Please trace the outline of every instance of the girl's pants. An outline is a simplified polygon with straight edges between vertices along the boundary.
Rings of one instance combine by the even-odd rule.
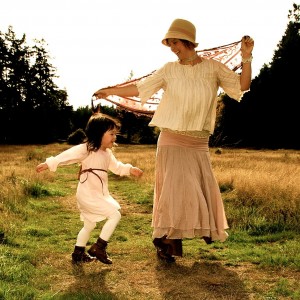
[[[102,240],[107,241],[109,240],[119,222],[121,218],[121,215],[119,211],[116,211],[115,213],[107,218],[107,220],[103,226],[103,227],[99,236]],[[96,222],[91,222],[87,220],[84,221],[84,225],[83,227],[78,234],[77,239],[76,246],[83,247],[85,247],[90,237],[92,231],[96,226]]]

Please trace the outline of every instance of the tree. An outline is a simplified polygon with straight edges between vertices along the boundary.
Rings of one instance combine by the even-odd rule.
[[[219,96],[219,100],[217,104],[217,113],[216,124],[214,132],[210,139],[210,146],[215,147],[221,146],[225,147],[233,147],[238,146],[241,142],[241,133],[238,129],[240,127],[235,125],[240,123],[239,117],[240,115],[240,103],[232,99],[224,93]],[[233,119],[236,122],[232,122]]]
[[[70,118],[72,110],[67,101],[67,92],[63,90],[58,89],[54,82],[56,69],[49,62],[50,58],[46,49],[46,45],[44,40],[39,41],[35,39],[35,44],[32,48],[26,44],[26,37],[25,33],[19,40],[16,36],[11,26],[10,26],[7,33],[0,32],[0,41],[1,45],[0,56],[1,69],[0,90],[0,96],[1,100],[0,109],[0,143],[45,143],[53,141],[61,137],[67,137],[70,130]]]
[[[274,53],[272,62],[269,66],[265,65],[261,72],[259,77],[254,79],[251,88],[251,94],[247,95],[244,105],[254,114],[254,120],[250,114],[246,120],[251,121],[253,126],[248,126],[245,122],[245,129],[249,143],[258,142],[259,146],[271,148],[300,148],[299,131],[299,112],[300,104],[297,86],[299,82],[298,76],[293,75],[300,69],[300,36],[299,32],[300,26],[299,5],[293,4],[293,11],[289,11],[288,17],[290,21],[283,37]]]
[[[156,128],[147,126],[150,121],[149,117],[140,115],[121,109],[117,109],[118,115],[118,119],[120,119],[122,124],[121,128],[120,137],[118,138],[119,142],[130,144],[130,143],[145,144],[152,144],[156,143],[158,137],[158,133]]]
[[[217,130],[212,140],[214,143],[230,139],[231,143],[236,143],[240,146],[267,148],[291,148],[300,149],[299,129],[299,118],[300,104],[298,92],[299,77],[294,75],[300,68],[300,36],[299,32],[300,28],[300,5],[293,4],[293,10],[290,10],[288,16],[289,21],[285,33],[274,52],[272,61],[269,66],[265,64],[257,77],[253,79],[250,91],[245,94],[242,100],[237,106],[225,102],[229,99],[228,95],[223,98],[224,108],[221,113],[224,116],[218,120],[217,128],[223,128],[223,132]]]
[[[91,108],[90,108],[87,106],[83,107],[79,107],[76,111],[73,112],[72,117],[72,129],[73,131],[79,129],[85,130],[87,123],[92,114]]]

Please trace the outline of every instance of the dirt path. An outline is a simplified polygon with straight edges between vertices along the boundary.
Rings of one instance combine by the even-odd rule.
[[[147,299],[155,300],[176,299],[197,300],[205,299],[212,300],[216,299],[257,300],[261,299],[268,300],[291,299],[286,297],[261,296],[269,293],[266,291],[274,291],[275,286],[278,282],[278,278],[288,278],[296,284],[300,279],[300,273],[266,271],[253,264],[241,263],[237,266],[228,266],[225,262],[207,261],[186,257],[178,258],[175,264],[168,264],[157,261],[151,240],[141,260],[137,258],[141,255],[137,246],[128,252],[122,250],[114,251],[114,264],[109,266],[97,262],[76,266],[71,264],[69,254],[47,262],[58,270],[51,279],[53,283],[52,288],[54,294],[60,295],[74,293],[106,293],[108,299],[135,299],[142,300]],[[122,211],[125,216],[131,214],[142,214],[141,208],[137,205],[133,205],[121,200]],[[63,197],[62,202],[65,207],[71,210],[75,210],[74,197]]]

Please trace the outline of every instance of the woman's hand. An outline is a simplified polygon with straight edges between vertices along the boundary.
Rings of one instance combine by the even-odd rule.
[[[104,99],[110,95],[112,95],[112,93],[111,93],[109,88],[103,88],[105,89],[100,89],[93,94],[93,96],[94,96],[98,99]]]
[[[244,36],[241,41],[241,49],[242,57],[245,59],[250,58],[252,56],[252,52],[254,47],[254,40],[249,36]]]
[[[127,97],[138,96],[139,94],[138,90],[135,84],[129,84],[129,85],[121,87],[112,87],[104,88],[100,89],[92,95],[98,99],[104,99],[111,95],[114,95],[122,97]]]

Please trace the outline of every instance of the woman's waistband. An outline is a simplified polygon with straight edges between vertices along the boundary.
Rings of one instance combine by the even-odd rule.
[[[207,137],[194,137],[187,135],[179,134],[166,130],[162,130],[160,133],[157,145],[160,146],[177,146],[190,148],[208,152],[209,150],[208,144],[209,142],[209,138]]]

